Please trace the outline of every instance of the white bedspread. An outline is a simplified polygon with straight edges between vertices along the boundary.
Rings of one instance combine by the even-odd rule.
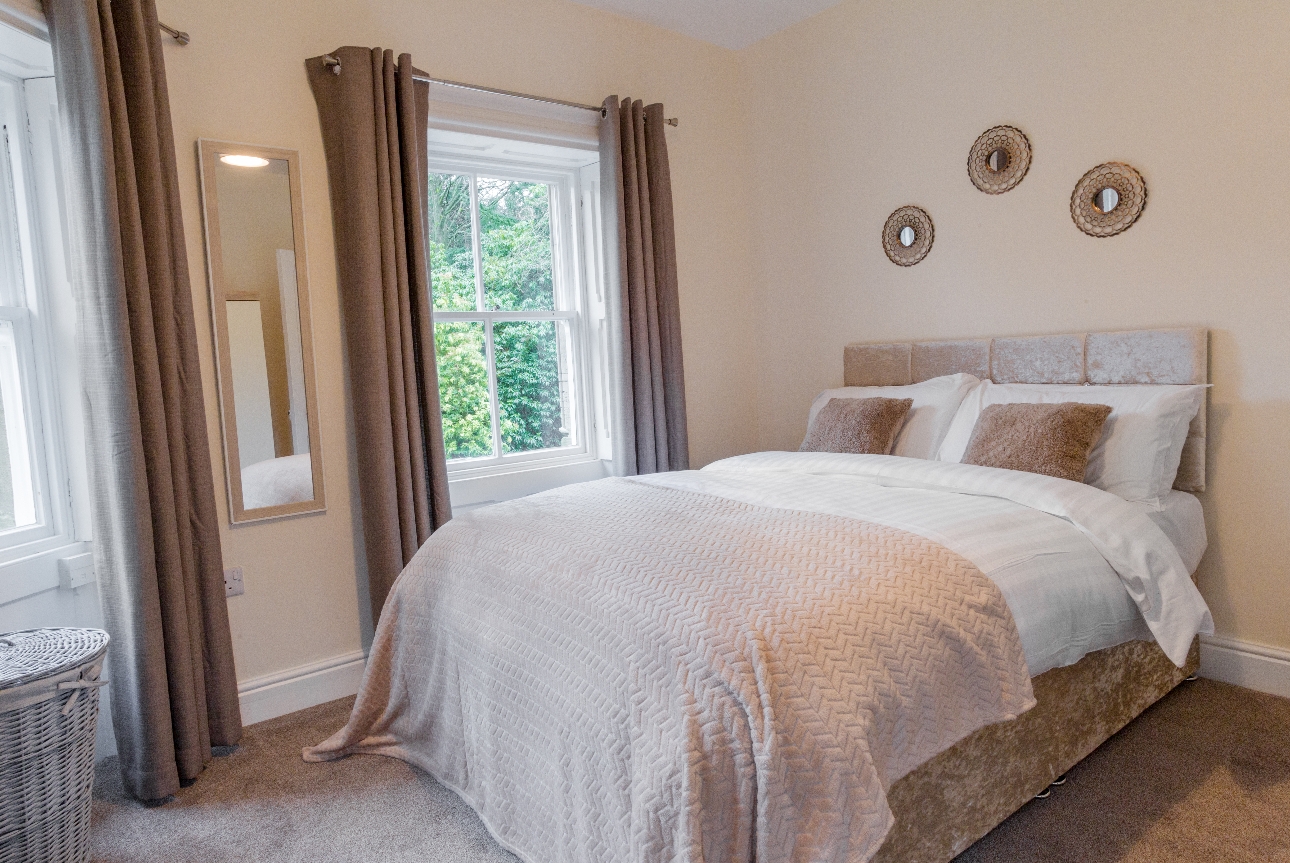
[[[1197,632],[1213,633],[1209,610],[1189,577],[1204,550],[1203,521],[1196,498],[1177,492],[1164,512],[1156,512],[1085,484],[1014,471],[900,457],[765,451],[715,462],[702,470],[643,476],[638,481],[710,493],[754,504],[846,516],[897,527],[930,538],[969,559],[1000,587],[1016,620],[1031,675],[1079,661],[1086,653],[1153,635],[1175,663],[1181,666]]]

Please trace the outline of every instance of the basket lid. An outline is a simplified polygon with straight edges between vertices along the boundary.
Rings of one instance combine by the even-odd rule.
[[[75,668],[103,653],[109,641],[109,635],[102,630],[79,628],[42,628],[0,634],[0,689],[22,685]]]

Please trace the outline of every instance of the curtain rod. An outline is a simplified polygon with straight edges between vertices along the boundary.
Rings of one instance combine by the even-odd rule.
[[[158,21],[160,29],[173,38],[179,45],[188,45],[191,40],[189,34],[186,32],[178,30]]]
[[[505,90],[428,77],[423,75],[413,75],[414,80],[434,84],[494,94],[591,111],[603,116],[604,108],[579,103]],[[333,55],[323,55],[323,64],[338,76],[341,72],[341,60]],[[675,127],[679,125],[678,117],[664,119],[667,125]]]

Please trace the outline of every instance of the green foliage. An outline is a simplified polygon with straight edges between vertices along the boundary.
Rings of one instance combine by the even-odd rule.
[[[474,322],[442,322],[435,325],[435,341],[446,456],[450,459],[492,455],[492,437],[483,323]]]
[[[475,309],[475,278],[471,231],[469,178],[460,176],[431,174],[429,178],[430,237],[429,262],[432,278],[433,305],[436,310],[463,311]]]
[[[485,299],[488,308],[498,310],[549,310],[554,308],[553,295],[549,193],[546,184],[508,182],[481,178],[478,182],[478,190]]]
[[[512,321],[495,323],[494,330],[501,435],[505,452],[517,452],[561,446],[563,438],[556,323],[552,321]]]
[[[549,191],[547,185],[480,178],[477,182],[483,282],[487,309],[513,311],[554,309]],[[500,434],[505,452],[521,452],[567,444],[561,400],[558,324],[553,321],[502,321],[494,324],[493,333],[498,392]],[[492,455],[492,438],[483,322],[437,323],[436,348],[446,449],[449,459]],[[439,312],[476,310],[475,260],[472,246],[469,183],[467,176],[430,175],[430,260],[434,306]]]

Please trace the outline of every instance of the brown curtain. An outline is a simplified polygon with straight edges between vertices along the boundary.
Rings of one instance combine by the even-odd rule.
[[[612,405],[612,441],[614,474],[622,476],[688,469],[689,459],[672,198],[663,106],[611,96],[604,101],[600,126],[601,188],[607,272],[607,314],[610,337],[610,379],[615,383]]]
[[[111,643],[109,657],[111,708],[125,788],[139,799],[154,800],[168,796],[201,771],[215,745],[232,745],[242,734],[222,571],[221,551],[168,96],[154,0],[45,0],[54,57],[64,141],[81,372],[83,379],[97,577]]]
[[[391,50],[344,47],[326,56],[341,62],[327,66],[322,56],[307,60],[306,68],[319,110],[328,167],[342,307],[347,343],[370,598],[374,622],[395,579],[430,533],[451,518],[431,316],[427,256],[427,183],[428,83],[415,81],[410,55],[402,54],[396,64]]]

